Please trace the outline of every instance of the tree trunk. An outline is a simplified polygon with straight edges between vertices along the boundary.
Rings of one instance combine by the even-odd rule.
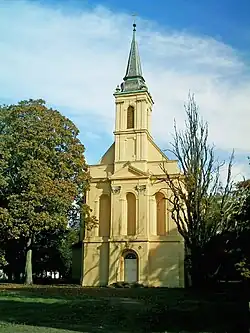
[[[14,274],[11,270],[8,274],[8,280],[11,284],[14,280]]]
[[[188,258],[188,271],[191,284],[190,288],[196,289],[200,289],[200,288],[204,287],[204,279],[202,267],[202,261],[203,259],[201,253],[201,249],[197,247],[193,247],[192,249],[187,249],[186,253]]]
[[[193,289],[199,289],[203,287],[204,287],[203,282],[203,278],[202,273],[199,269],[199,266],[196,261],[192,261],[191,274],[191,284]]]
[[[32,284],[33,284],[32,264],[32,238],[29,238],[27,243],[26,256],[25,273],[25,284],[31,285]]]

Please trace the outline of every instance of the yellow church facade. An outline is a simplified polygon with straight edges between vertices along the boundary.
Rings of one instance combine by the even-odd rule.
[[[184,287],[184,243],[169,212],[169,204],[167,199],[171,194],[165,184],[153,181],[156,177],[163,178],[164,174],[160,166],[163,162],[169,174],[174,176],[179,173],[177,161],[168,159],[155,143],[151,135],[151,117],[153,113],[153,101],[143,77],[136,38],[135,24],[126,73],[122,83],[116,90],[114,94],[115,104],[115,119],[114,142],[103,156],[98,164],[89,166],[91,180],[90,189],[87,194],[86,201],[93,211],[98,220],[98,227],[85,232],[82,249],[81,282],[83,286],[103,286],[122,281],[130,283],[137,282],[150,286],[171,287]]]

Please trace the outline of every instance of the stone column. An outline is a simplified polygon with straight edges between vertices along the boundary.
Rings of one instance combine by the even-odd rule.
[[[139,196],[136,196],[136,226],[135,231],[136,229],[136,235],[140,235],[141,233],[141,228],[140,213],[140,200]]]
[[[142,134],[138,133],[136,135],[136,143],[135,141],[136,147],[135,146],[136,151],[136,160],[141,160],[141,135]]]
[[[156,202],[155,197],[156,196],[152,195],[150,197],[150,205],[149,203],[150,209],[150,217],[149,222],[150,228],[150,234],[155,235],[157,235],[157,231],[156,210]]]
[[[121,211],[120,228],[120,235],[127,235],[127,214],[126,197],[125,199],[124,197],[120,199]]]
[[[99,198],[95,200],[94,203],[94,214],[97,218],[99,222]],[[94,228],[93,232],[93,236],[99,236],[99,223],[98,226]]]
[[[123,103],[125,104],[121,105],[121,114],[120,112],[121,117],[120,128],[122,130],[126,129],[126,127],[127,121],[126,123],[127,117],[127,110],[128,106],[127,103]]]
[[[117,220],[117,216],[116,212],[117,204],[117,195],[119,195],[121,190],[121,186],[116,185],[112,185],[111,188],[112,192],[111,197],[111,226],[110,235],[112,236],[116,236],[117,234],[117,222],[120,222],[118,221]]]
[[[135,116],[136,120],[135,118],[136,121],[135,126],[136,124],[135,128],[137,129],[141,129],[142,127],[142,117],[141,102],[140,100],[137,100],[136,103],[135,111],[136,117]]]
[[[138,209],[137,218],[137,234],[139,235],[144,234],[145,236],[146,232],[146,229],[145,231],[146,225],[146,213],[144,209],[145,207],[145,201],[146,185],[138,185],[137,184],[136,189],[138,193],[137,202],[137,211]]]
[[[115,147],[115,161],[119,161],[120,159],[120,136],[117,135],[115,138],[115,144],[116,142]]]

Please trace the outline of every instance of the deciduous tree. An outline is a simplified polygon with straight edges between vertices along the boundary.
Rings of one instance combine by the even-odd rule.
[[[200,284],[202,253],[205,244],[212,239],[213,236],[223,231],[229,227],[234,204],[231,193],[232,186],[231,175],[233,156],[230,158],[226,182],[223,187],[220,178],[220,172],[222,164],[217,161],[215,154],[215,147],[208,142],[208,124],[202,120],[199,114],[197,105],[193,96],[189,95],[188,103],[185,105],[186,119],[184,130],[178,130],[176,122],[174,128],[174,133],[171,151],[179,162],[181,172],[173,177],[172,175],[168,173],[167,162],[161,165],[164,175],[159,181],[165,183],[171,194],[168,199],[169,203],[168,207],[179,232],[184,238],[190,265],[190,274],[193,286]]]
[[[40,232],[46,231],[65,230],[71,218],[75,218],[84,207],[82,207],[82,199],[88,187],[89,177],[84,156],[84,148],[78,137],[79,132],[76,126],[72,122],[57,111],[47,107],[43,100],[22,101],[16,105],[1,106],[0,111],[0,215],[0,226],[2,237],[9,239],[25,239],[26,262],[25,267],[26,284],[32,284],[32,249]],[[90,213],[88,223],[94,221]]]

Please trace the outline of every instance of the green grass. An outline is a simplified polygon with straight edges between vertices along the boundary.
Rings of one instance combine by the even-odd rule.
[[[1,285],[0,290],[0,332],[9,333],[19,332],[46,333],[107,332],[178,332],[182,331],[203,332],[244,332],[240,327],[246,318],[246,303],[242,303],[232,295],[207,293],[200,294],[178,289],[167,289],[153,288],[139,289],[81,288],[70,286],[45,286],[23,287],[19,285]]]

